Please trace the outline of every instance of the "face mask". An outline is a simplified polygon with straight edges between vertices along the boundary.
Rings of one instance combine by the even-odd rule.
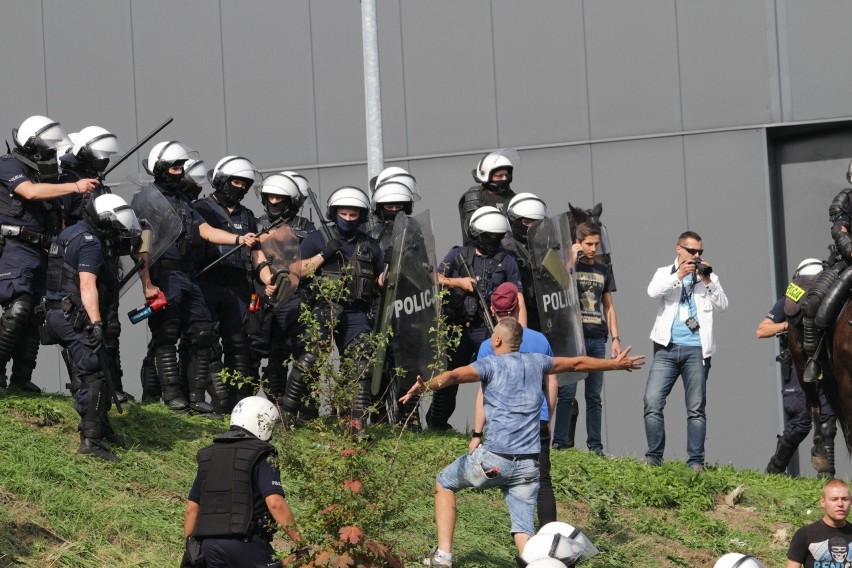
[[[526,245],[528,238],[528,227],[524,225],[523,220],[519,218],[514,222],[512,224],[512,233],[516,240]]]
[[[397,215],[400,211],[399,210],[395,211],[391,211],[383,208],[379,208],[378,213],[380,218],[385,221],[390,221],[394,220]]]
[[[499,195],[503,196],[507,193],[510,188],[510,180],[503,180],[501,181],[494,181],[484,184],[484,186]]]
[[[502,237],[502,235],[481,234],[477,240],[477,248],[487,256],[491,256],[497,253],[500,248]]]
[[[360,219],[354,220],[349,221],[344,219],[338,215],[336,222],[338,230],[342,236],[347,238],[354,236],[357,230],[360,225]]]
[[[184,187],[184,178],[183,173],[179,174],[171,174],[167,173],[159,180],[157,180],[158,185],[169,194],[180,192]]]
[[[39,180],[43,182],[56,180],[59,176],[59,164],[55,150],[45,150],[28,156],[16,148],[12,152],[14,157],[35,171]]]

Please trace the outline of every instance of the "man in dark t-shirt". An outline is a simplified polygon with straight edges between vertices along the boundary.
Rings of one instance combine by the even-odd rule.
[[[826,483],[822,490],[820,504],[825,513],[822,519],[798,529],[794,535],[788,550],[786,568],[845,568],[852,565],[852,554],[850,554],[850,543],[852,543],[852,526],[846,521],[852,499],[847,482],[837,479],[832,479]]]

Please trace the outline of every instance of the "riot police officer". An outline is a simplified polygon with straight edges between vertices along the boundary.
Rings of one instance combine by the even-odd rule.
[[[141,230],[134,212],[122,198],[111,193],[85,199],[81,221],[63,230],[51,245],[47,273],[46,298],[45,344],[57,343],[69,353],[73,366],[72,376],[76,381],[72,386],[76,409],[81,417],[79,428],[81,442],[77,453],[92,455],[108,461],[119,461],[104,439],[114,437],[107,414],[115,391],[112,383],[110,354],[106,345],[105,313],[117,312],[119,275],[116,262],[109,262],[109,258],[134,252],[140,241]]]
[[[489,300],[492,293],[502,283],[511,282],[518,287],[518,321],[526,326],[526,309],[519,269],[515,260],[500,244],[510,227],[508,219],[495,207],[485,206],[476,210],[471,217],[468,235],[472,244],[453,247],[442,261],[438,274],[438,284],[449,290],[449,297],[444,304],[445,315],[452,324],[462,325],[462,335],[458,346],[450,356],[447,368],[451,370],[468,364],[473,358],[482,342],[489,338],[489,329],[485,318],[490,318]],[[428,426],[437,429],[449,429],[448,421],[454,411],[458,385],[436,391],[427,415]],[[476,293],[477,289],[486,305],[480,305]]]
[[[538,197],[531,193],[519,193],[510,200],[507,210],[507,216],[510,222],[511,232],[507,233],[502,242],[502,246],[514,257],[519,267],[527,314],[527,327],[540,332],[541,328],[535,292],[535,286],[534,267],[528,244],[527,235],[530,226],[547,216],[546,204]]]
[[[491,152],[483,157],[472,172],[473,177],[478,184],[468,189],[461,197],[458,206],[462,229],[463,244],[467,245],[472,241],[468,230],[472,214],[481,206],[491,206],[505,213],[505,205],[516,195],[510,187],[512,181],[514,168],[520,161],[518,153],[513,149],[502,149]]]
[[[116,136],[104,128],[97,126],[87,126],[73,136],[73,146],[59,158],[62,168],[59,182],[73,182],[87,178],[98,179],[106,169],[112,156],[120,152]],[[119,339],[121,328],[116,303],[113,308],[103,313],[106,346],[109,350],[112,367],[112,376],[118,402],[122,405],[133,398],[124,391],[121,368]],[[83,218],[83,206],[89,198],[79,194],[71,194],[62,197],[63,227],[70,227]],[[64,348],[61,352],[73,384],[74,382],[74,368],[68,351]],[[112,265],[109,269],[117,272],[119,259],[116,254],[108,254],[104,261]],[[99,184],[90,195],[95,197],[111,192],[106,186]]]
[[[267,461],[276,454],[275,448],[269,443],[275,423],[281,418],[276,406],[266,399],[258,396],[250,396],[237,403],[231,415],[229,431],[216,437],[213,444],[199,451],[197,455],[198,470],[187,500],[184,528],[188,549],[192,540],[201,540],[201,550],[207,566],[226,568],[266,566],[273,562],[273,549],[270,544],[277,525],[286,531],[293,542],[298,543],[303,541],[283,492],[279,470]],[[226,478],[230,483],[221,483]]]
[[[810,289],[802,306],[803,312],[803,346],[809,358],[802,377],[804,382],[813,382],[822,377],[822,371],[818,361],[822,348],[825,331],[833,324],[852,288],[852,234],[849,227],[852,222],[852,188],[845,188],[836,195],[829,208],[829,218],[832,223],[831,234],[834,241],[829,267],[823,271]],[[847,172],[847,181],[852,184],[852,161]]]
[[[284,396],[287,374],[286,363],[297,348],[299,329],[298,322],[300,306],[307,296],[306,291],[301,287],[286,301],[280,303],[273,308],[264,309],[260,312],[263,318],[258,333],[252,335],[252,347],[256,368],[265,354],[268,354],[268,362],[265,371],[265,377],[270,393],[277,398]],[[306,218],[298,214],[305,199],[305,195],[301,189],[302,182],[308,187],[306,178],[295,172],[283,172],[266,177],[257,192],[266,213],[257,221],[262,231],[268,229],[271,224],[280,220],[292,229],[300,243],[315,230],[314,224]],[[260,296],[265,291],[259,288],[255,292]]]
[[[11,132],[15,147],[0,159],[0,239],[0,303],[5,307],[0,322],[0,387],[6,388],[6,367],[12,359],[11,387],[30,392],[40,392],[39,388],[31,381],[39,346],[38,328],[33,313],[39,298],[43,295],[48,243],[60,230],[60,211],[58,199],[65,195],[76,193],[86,194],[99,185],[96,179],[85,178],[72,182],[57,184],[59,172],[56,148],[69,140],[59,123],[43,116],[31,116]]]
[[[327,216],[334,223],[328,240],[321,230],[308,234],[300,246],[303,275],[315,272],[323,277],[338,278],[349,268],[348,288],[341,303],[339,316],[333,320],[338,324],[334,338],[339,352],[345,357],[351,356],[359,339],[373,329],[373,323],[370,311],[377,291],[377,281],[383,266],[382,252],[377,242],[359,229],[367,222],[370,207],[369,198],[360,188],[344,185],[331,193],[327,202]],[[298,410],[307,391],[306,370],[317,360],[311,352],[304,352],[297,360],[288,378],[282,405],[285,410],[292,413]],[[370,378],[365,368],[367,361],[358,361],[358,390],[353,403],[353,417],[356,430],[363,426],[367,410],[371,403]],[[331,319],[326,306],[318,306],[319,317],[330,323]]]
[[[245,325],[253,287],[252,266],[265,261],[258,242],[249,251],[245,249],[230,255],[197,278],[198,284],[206,300],[208,309],[217,325],[224,356],[224,367],[247,378],[252,375],[249,339]],[[250,160],[240,156],[226,156],[207,174],[213,190],[211,195],[194,202],[194,207],[210,226],[234,235],[243,235],[257,232],[257,222],[253,212],[240,203],[249,189],[262,178]],[[249,395],[249,387],[229,388],[222,383],[217,356],[211,359],[212,369],[211,378],[216,396],[214,401],[223,411],[229,411],[237,399]],[[233,248],[234,243],[230,242],[227,246],[206,244],[201,246],[200,266],[205,266]],[[267,270],[266,279],[271,277]]]
[[[214,324],[199,286],[191,280],[190,274],[195,269],[191,254],[193,244],[202,240],[216,245],[253,245],[256,240],[254,233],[238,235],[210,226],[192,206],[187,196],[184,166],[188,159],[197,159],[197,152],[177,141],[167,141],[156,144],[142,163],[147,172],[154,176],[154,184],[140,191],[159,191],[177,213],[181,221],[181,234],[151,266],[142,269],[141,276],[145,298],[154,298],[162,289],[169,305],[147,319],[152,335],[155,369],[161,384],[163,402],[170,408],[179,411],[189,408],[200,413],[213,414],[215,409],[206,400],[206,392],[210,383],[209,370],[212,347],[217,338]],[[188,402],[182,391],[176,344],[181,337],[187,341],[186,368],[189,396]]]

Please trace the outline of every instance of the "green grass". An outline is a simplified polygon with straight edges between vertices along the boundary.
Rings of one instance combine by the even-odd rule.
[[[195,474],[195,453],[226,427],[225,423],[176,414],[158,404],[129,406],[123,415],[112,414],[113,427],[126,441],[117,451],[123,460],[118,465],[77,455],[77,417],[70,400],[61,396],[0,397],[0,566],[176,566],[181,555],[184,500]],[[711,467],[699,476],[678,462],[652,468],[629,458],[604,458],[574,450],[553,453],[553,477],[561,519],[584,528],[602,552],[587,567],[708,567],[724,552],[739,551],[757,556],[768,566],[781,566],[794,528],[818,518],[819,481],[811,478],[795,479],[737,470],[729,466]],[[363,462],[364,499],[381,506],[382,516],[371,536],[393,544],[395,551],[413,561],[431,548],[436,539],[432,500],[435,473],[467,449],[467,437],[431,432],[398,435],[398,430],[378,428]],[[455,555],[455,566],[511,568],[515,565],[506,509],[500,491],[466,492],[459,495]],[[275,439],[284,462],[283,482],[298,522],[307,534],[320,535],[322,528],[307,497],[316,493],[313,480],[335,476],[330,433],[301,427]],[[746,488],[735,508],[724,505],[724,496],[741,484]],[[778,529],[787,529],[786,537],[775,538]],[[279,538],[278,546],[290,546]]]

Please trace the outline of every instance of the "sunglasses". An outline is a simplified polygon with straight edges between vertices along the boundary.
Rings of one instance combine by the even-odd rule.
[[[681,246],[681,248],[688,252],[689,254],[694,256],[696,255],[700,256],[703,254],[704,250],[703,248],[701,249],[688,248],[688,247]]]

